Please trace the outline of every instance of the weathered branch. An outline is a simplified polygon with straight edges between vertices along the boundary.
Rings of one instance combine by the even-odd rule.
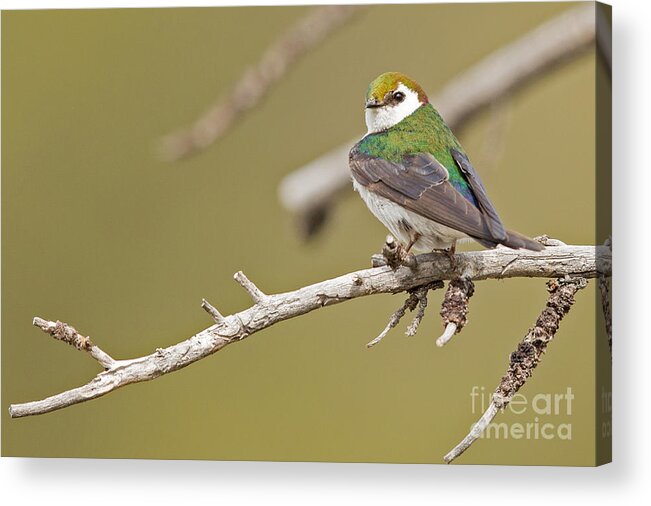
[[[509,367],[495,391],[491,403],[486,411],[464,439],[444,457],[445,462],[450,463],[464,452],[477,440],[492,421],[500,409],[504,409],[509,403],[517,391],[523,386],[539,363],[548,345],[557,333],[561,320],[568,313],[575,301],[574,296],[576,292],[587,285],[586,279],[581,277],[550,280],[548,284],[549,297],[545,308],[539,316],[535,324],[519,344],[516,350],[511,354]]]
[[[254,283],[250,281],[246,275],[242,271],[238,271],[234,276],[234,278],[250,296],[255,303],[261,303],[265,301],[267,297]]]
[[[609,288],[607,276],[602,271],[598,261],[597,267],[599,272],[599,283],[598,283],[602,308],[602,312],[604,317],[605,327],[610,352],[612,357],[612,324],[611,303],[609,293]],[[610,237],[605,241],[604,245],[612,251],[612,240]]]
[[[233,86],[229,94],[212,106],[190,127],[169,135],[163,139],[160,147],[161,155],[164,159],[175,160],[193,155],[211,145],[223,135],[248,111],[255,107],[273,87],[306,53],[352,17],[362,7],[339,5],[327,5],[313,8],[265,51],[259,62],[249,67]]]
[[[397,326],[400,321],[405,314],[407,309],[413,311],[418,308],[416,316],[405,332],[407,336],[413,336],[416,334],[424,315],[427,304],[427,295],[430,290],[433,290],[444,287],[442,281],[434,281],[434,282],[409,290],[409,296],[401,307],[392,314],[387,325],[379,335],[367,344],[368,348],[372,347],[381,341],[388,334],[390,330]]]
[[[610,307],[610,303],[608,282],[605,275],[601,274],[599,276],[599,287],[602,306],[602,311],[604,316],[606,333],[608,340],[609,349],[612,356],[612,319]]]
[[[448,343],[457,331],[457,324],[451,322],[447,323],[443,333],[436,341],[437,346],[441,347]]]
[[[450,341],[454,334],[460,332],[465,326],[467,322],[468,306],[470,297],[474,294],[474,285],[471,279],[467,278],[458,278],[450,281],[449,285],[442,303],[441,314],[445,328],[444,332],[436,341],[437,346],[442,347]]]
[[[517,251],[501,247],[486,251],[460,253],[455,256],[455,268],[451,270],[448,255],[435,253],[416,256],[416,266],[412,269],[404,266],[393,269],[387,266],[360,270],[289,292],[264,296],[248,309],[225,317],[212,310],[207,302],[202,303],[217,323],[186,340],[172,346],[157,350],[149,355],[129,360],[114,360],[85,338],[76,337],[78,332],[68,325],[37,319],[37,325],[56,338],[77,345],[86,350],[106,369],[85,385],[38,401],[11,405],[9,411],[13,418],[45,413],[97,398],[125,385],[150,380],[185,367],[214,353],[231,343],[245,338],[276,323],[305,314],[316,309],[359,297],[381,293],[396,293],[413,289],[440,280],[452,279],[464,276],[477,280],[523,277],[552,278],[571,276],[590,278],[598,276],[597,263],[604,275],[611,275],[611,250],[605,246],[559,246],[547,248],[541,252]]]
[[[67,343],[79,350],[88,352],[103,368],[108,369],[114,366],[115,360],[109,355],[93,343],[88,336],[84,336],[77,331],[74,327],[60,321],[53,322],[45,320],[36,316],[33,320],[33,325],[39,328],[56,339]]]
[[[204,298],[201,305],[204,310],[209,314],[210,314],[214,321],[218,324],[222,323],[225,320],[222,314]]]
[[[487,107],[529,84],[539,77],[577,56],[591,46],[595,39],[595,7],[591,5],[570,10],[543,24],[526,35],[492,54],[454,79],[436,96],[431,100],[451,128],[457,131]],[[352,194],[348,164],[348,153],[357,138],[314,160],[286,176],[279,185],[279,197],[282,205],[294,215],[300,234],[307,238],[318,231],[339,196],[346,193]]]

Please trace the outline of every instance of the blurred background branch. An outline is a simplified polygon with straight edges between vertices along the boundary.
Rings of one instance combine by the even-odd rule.
[[[521,89],[539,77],[557,68],[586,51],[595,40],[595,7],[591,5],[570,10],[543,24],[521,38],[493,53],[449,82],[447,86],[431,100],[451,128],[457,132],[486,108],[503,99],[510,94]],[[297,169],[285,177],[279,185],[279,196],[281,203],[294,217],[299,234],[305,239],[309,239],[319,231],[339,196],[352,193],[348,165],[348,152],[358,139],[354,139]]]
[[[258,63],[250,66],[233,86],[230,92],[207,110],[192,126],[169,135],[161,141],[160,154],[162,158],[171,161],[191,156],[205,149],[214,143],[250,110],[255,107],[279,80],[283,78],[302,57],[363,8],[358,6],[331,5],[313,8],[264,52]]]
[[[597,50],[601,59],[607,67],[609,78],[612,74],[612,23],[607,14],[605,5],[597,4],[596,9]]]

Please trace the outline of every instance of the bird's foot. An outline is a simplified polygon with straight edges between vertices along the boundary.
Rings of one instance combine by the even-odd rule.
[[[398,247],[398,264],[412,269],[416,268],[417,264],[416,258],[414,254],[409,252],[407,249],[400,245]]]
[[[415,256],[411,253],[409,253],[408,249],[396,242],[392,235],[388,235],[384,244],[381,255],[374,255],[372,258],[372,263],[374,267],[385,265],[389,265],[394,270],[401,266],[405,266],[412,269],[416,267],[417,263]]]
[[[457,266],[456,258],[455,253],[456,247],[456,243],[449,248],[445,249],[437,249],[433,251],[445,255],[449,261],[451,270],[455,270]]]
[[[452,248],[446,249],[445,252],[450,262],[451,268],[453,270],[455,270],[457,266],[455,253],[455,249],[453,246]]]

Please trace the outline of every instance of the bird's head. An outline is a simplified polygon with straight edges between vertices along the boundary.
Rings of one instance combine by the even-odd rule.
[[[411,114],[423,105],[428,103],[428,98],[419,84],[405,75],[398,72],[389,72],[381,75],[371,82],[368,88],[366,96],[366,122],[369,134],[385,130],[395,125]]]

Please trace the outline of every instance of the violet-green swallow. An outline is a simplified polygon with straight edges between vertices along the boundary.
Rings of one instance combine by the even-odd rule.
[[[431,104],[421,86],[401,73],[391,72],[380,75],[370,84],[366,96],[366,124],[369,132],[350,150],[349,161],[355,190],[359,193],[372,213],[384,224],[399,242],[403,253],[445,250],[453,254],[457,241],[471,238],[490,249],[500,244],[514,249],[523,248],[538,251],[544,249],[541,244],[518,233],[505,229],[479,177],[454,134]]]

